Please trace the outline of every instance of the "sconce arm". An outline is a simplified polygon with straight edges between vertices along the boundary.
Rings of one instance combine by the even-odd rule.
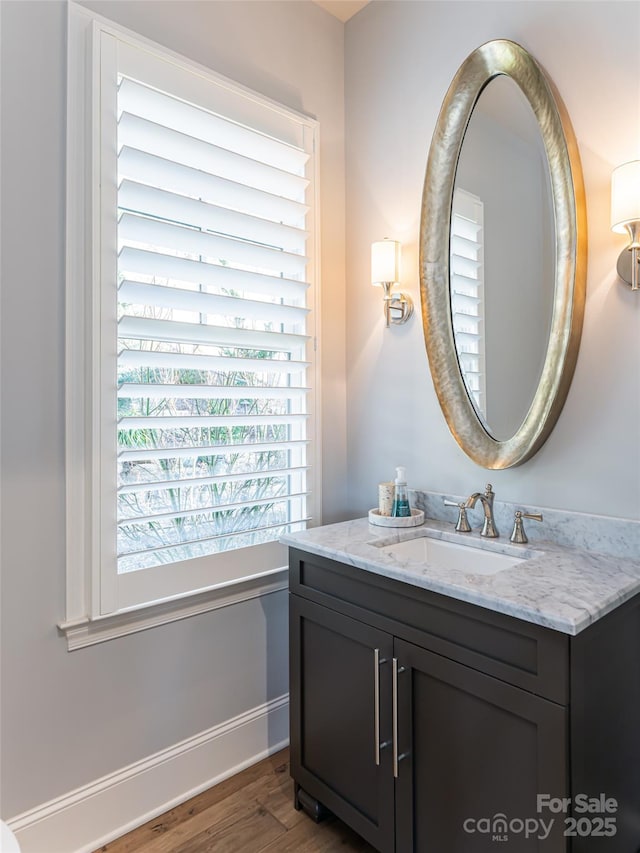
[[[619,256],[617,264],[617,271],[620,278],[630,286],[631,290],[636,291],[640,291],[640,221],[631,221],[625,223],[625,228],[628,234],[630,242],[626,248]]]
[[[392,290],[394,282],[381,282],[384,292],[384,305],[385,323],[387,328],[392,324],[396,325],[403,324],[412,316],[414,308],[412,298],[404,292]]]

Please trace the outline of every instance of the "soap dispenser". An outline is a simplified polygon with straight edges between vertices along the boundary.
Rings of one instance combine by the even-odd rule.
[[[396,473],[393,508],[391,513],[392,517],[411,517],[411,511],[408,498],[408,490],[406,480],[405,467],[396,467]]]

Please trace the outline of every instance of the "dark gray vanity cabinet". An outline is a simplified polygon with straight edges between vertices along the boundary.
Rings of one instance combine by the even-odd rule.
[[[291,693],[291,741],[300,744],[300,755],[296,749],[294,778],[305,791],[347,822],[378,850],[394,850],[394,781],[391,763],[391,751],[387,748],[379,749],[379,765],[374,752],[374,732],[380,731],[380,742],[391,741],[391,703],[376,702],[377,696],[390,696],[393,637],[387,633],[296,596],[292,596],[290,613],[292,681],[296,684]],[[373,668],[377,649],[379,661],[379,681]]]
[[[383,853],[479,853],[500,850],[549,853],[636,853],[640,848],[640,774],[638,770],[640,710],[624,713],[617,703],[640,695],[640,663],[634,665],[634,685],[619,687],[620,663],[610,661],[618,644],[638,641],[634,653],[640,660],[640,635],[639,602],[625,605],[626,614],[607,617],[577,638],[292,548],[290,560],[291,770],[299,799],[327,807]],[[537,812],[537,794],[569,799],[579,793],[616,797],[625,808],[616,813],[616,836],[570,836],[572,812]],[[545,820],[526,838],[517,821]],[[589,680],[602,681],[591,703]],[[481,819],[489,819],[495,831],[485,832]],[[517,823],[504,830],[500,816]],[[572,713],[571,695],[582,705]],[[628,665],[633,649],[622,654]]]
[[[494,851],[501,832],[486,834],[465,831],[465,820],[502,814],[522,818],[535,814],[536,794],[540,791],[566,796],[566,709],[562,707],[402,640],[395,640],[394,653],[402,670],[398,676],[399,717],[398,740],[400,754],[406,756],[399,764],[396,792],[397,824],[397,851]],[[537,838],[512,840],[512,849],[519,851],[564,851],[563,838],[556,827],[555,838],[539,847]],[[477,825],[472,821],[466,825],[471,830]],[[506,841],[499,843],[509,849]]]

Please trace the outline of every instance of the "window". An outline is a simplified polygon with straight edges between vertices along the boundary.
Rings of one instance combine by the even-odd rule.
[[[90,498],[83,547],[71,545],[70,559],[91,562],[84,598],[91,617],[95,618],[281,571],[286,557],[277,537],[317,519],[315,335],[315,156],[316,122],[282,107],[109,24],[92,21],[93,96],[87,107],[93,116],[92,175],[83,198],[92,197],[91,227],[83,270],[90,268],[91,287],[80,295],[79,270],[70,265],[69,295],[85,309],[69,308],[72,327],[84,315],[90,327],[89,340],[70,345],[70,358],[84,345],[86,370],[71,367],[67,377],[83,399],[70,401],[69,513],[81,509],[81,493]],[[73,444],[73,436],[82,438],[83,454]]]
[[[480,198],[460,188],[456,188],[453,197],[450,254],[452,291],[451,304],[455,342],[461,369],[470,398],[484,423],[486,413],[486,377],[484,335],[484,271],[483,248],[483,204]]]

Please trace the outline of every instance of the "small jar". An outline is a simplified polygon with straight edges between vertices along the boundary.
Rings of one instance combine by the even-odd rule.
[[[378,511],[381,516],[386,516],[390,517],[392,513],[395,491],[395,485],[393,481],[380,483],[378,487],[379,497]]]

